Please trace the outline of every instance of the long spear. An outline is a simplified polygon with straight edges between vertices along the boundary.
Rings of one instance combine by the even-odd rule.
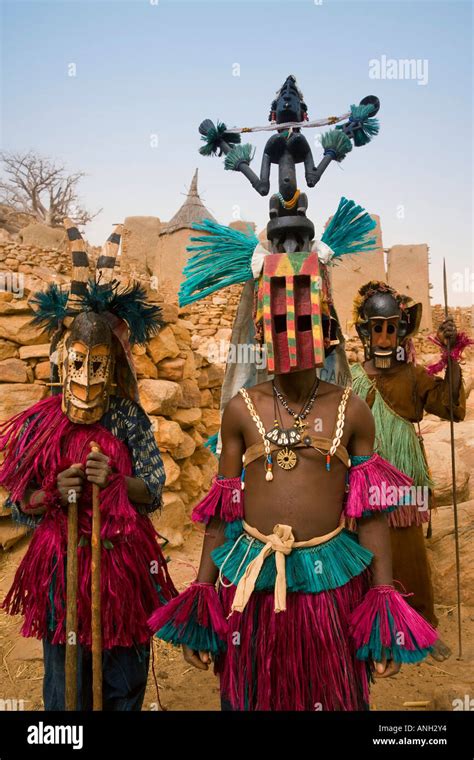
[[[456,470],[455,453],[454,420],[453,385],[451,348],[451,340],[448,338],[447,355],[447,364],[449,392],[450,432],[451,456],[452,484],[453,496],[454,531],[456,564],[456,579],[458,618],[458,659],[462,659],[462,633],[461,610],[460,560],[459,533],[456,488]],[[443,281],[445,318],[448,318],[448,303],[447,280],[445,259],[443,259]]]

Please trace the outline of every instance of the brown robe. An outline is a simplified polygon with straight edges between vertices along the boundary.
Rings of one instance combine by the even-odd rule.
[[[424,367],[407,363],[400,366],[397,372],[390,374],[383,372],[377,375],[369,375],[386,403],[400,416],[414,423],[421,421],[425,412],[436,415],[442,419],[450,419],[448,379],[430,375]],[[398,528],[390,527],[394,579],[400,581],[408,592],[414,593],[406,600],[435,627],[438,623],[434,610],[433,590],[422,525],[413,525],[409,527]],[[464,420],[466,409],[465,387],[461,384],[458,401],[454,408],[454,418],[456,422]],[[374,392],[370,391],[367,397],[368,406],[372,406],[374,399]]]

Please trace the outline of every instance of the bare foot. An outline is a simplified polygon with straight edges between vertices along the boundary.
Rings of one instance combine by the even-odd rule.
[[[451,649],[440,639],[437,639],[433,646],[431,653],[432,658],[439,662],[442,662],[450,657],[452,653]]]

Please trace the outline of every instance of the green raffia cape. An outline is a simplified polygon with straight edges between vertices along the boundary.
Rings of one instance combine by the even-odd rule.
[[[356,364],[351,367],[352,383],[352,390],[365,401],[370,391],[374,391],[375,397],[371,410],[375,420],[376,430],[376,436],[375,451],[381,456],[407,475],[413,480],[415,486],[425,486],[432,489],[434,485],[430,477],[427,464],[422,447],[412,423],[399,415],[388,405],[375,385],[360,364]]]

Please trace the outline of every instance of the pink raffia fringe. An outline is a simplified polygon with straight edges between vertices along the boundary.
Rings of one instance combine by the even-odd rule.
[[[227,621],[224,616],[221,604],[214,585],[209,583],[195,582],[184,591],[164,606],[157,609],[148,620],[148,624],[151,631],[161,638],[176,645],[183,644],[197,650],[208,650],[214,655],[224,648],[228,629]]]
[[[196,522],[208,523],[212,517],[218,516],[222,521],[231,522],[242,518],[244,513],[244,498],[240,478],[219,478],[215,475],[211,488],[208,493],[194,508],[192,514],[192,520]]]
[[[469,346],[474,345],[474,341],[464,332],[458,332],[455,343],[451,347],[449,351],[447,346],[441,342],[437,336],[428,336],[428,340],[440,348],[441,354],[440,360],[432,364],[427,366],[428,373],[432,375],[440,372],[446,368],[448,364],[448,355],[450,355],[452,360],[459,363],[462,359],[463,351]]]
[[[414,342],[411,338],[407,339],[404,344],[406,359],[407,363],[411,363],[416,366],[416,351]]]
[[[363,599],[350,616],[350,631],[357,649],[365,647],[369,656],[373,656],[373,633],[375,629],[378,646],[391,650],[396,660],[401,661],[410,659],[414,661],[422,659],[438,637],[436,630],[418,613],[406,602],[401,593],[391,586],[375,586],[366,593]],[[393,649],[398,649],[400,653],[398,657]],[[403,651],[410,653],[405,657]],[[377,621],[377,629],[373,628]]]
[[[128,499],[126,479],[133,472],[127,446],[99,424],[79,425],[71,423],[61,410],[61,397],[56,396],[43,400],[0,426],[0,447],[6,451],[5,461],[0,468],[0,482],[10,493],[14,502],[22,499],[29,484],[33,479],[47,490],[46,511],[34,534],[2,606],[11,614],[25,615],[22,635],[50,639],[53,644],[65,643],[66,594],[67,510],[61,506],[55,485],[57,473],[74,463],[85,463],[92,441],[97,442],[103,452],[112,459],[114,470],[107,487],[100,491],[102,553],[101,558],[101,587],[103,647],[128,646],[149,641],[148,617],[157,606],[176,595],[153,525],[146,515],[140,515]],[[80,542],[78,549],[78,642],[89,647],[91,643],[91,566],[92,486],[86,483],[79,505],[78,525]],[[24,436],[20,437],[27,419],[29,424]]]
[[[242,614],[234,611],[228,620],[228,643],[226,652],[218,657],[215,668],[220,677],[221,692],[235,710],[298,711],[357,711],[368,709],[370,665],[358,659],[349,634],[349,615],[368,587],[368,570],[337,589],[317,593],[288,593],[287,598],[287,611],[275,615],[273,591],[254,592]],[[221,587],[220,594],[225,614],[229,615],[236,587]]]
[[[351,467],[349,473],[349,491],[346,497],[344,511],[347,518],[360,518],[365,511],[381,512],[403,503],[403,499],[406,491],[413,483],[412,479],[400,471],[385,459],[374,453],[369,459],[362,463]]]

